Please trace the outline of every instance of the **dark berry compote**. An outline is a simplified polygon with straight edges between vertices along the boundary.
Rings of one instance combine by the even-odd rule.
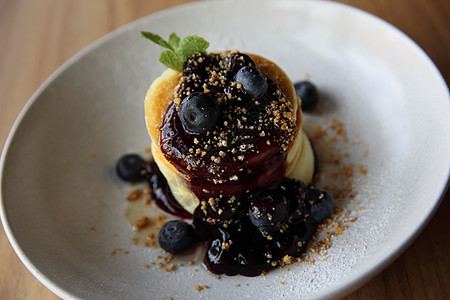
[[[303,182],[285,177],[287,153],[299,130],[296,124],[294,105],[285,96],[276,83],[263,73],[249,56],[235,51],[216,54],[197,54],[185,62],[180,81],[174,92],[174,98],[167,110],[160,128],[160,146],[165,159],[177,169],[194,195],[198,198],[199,204],[192,216],[177,203],[155,163],[151,162],[145,168],[145,178],[149,181],[158,204],[165,210],[186,220],[191,217],[196,241],[206,243],[207,247],[204,263],[208,270],[217,274],[256,276],[292,260],[301,255],[323,215],[331,215],[333,201],[322,201],[325,194],[318,190],[307,189]],[[184,238],[181,233],[171,240],[170,233],[173,228],[187,228],[182,224],[171,224],[164,231],[161,244],[168,245],[166,250],[182,248],[172,244]],[[320,211],[320,217],[313,217],[313,210]],[[192,240],[191,230],[186,230]]]
[[[186,62],[178,88],[175,92],[174,100],[169,106],[161,127],[160,144],[165,157],[187,180],[190,190],[201,200],[207,200],[212,197],[237,195],[247,190],[263,188],[284,176],[286,159],[288,146],[296,136],[297,130],[293,106],[274,82],[258,70],[249,56],[234,52],[229,52],[222,54],[198,54]]]

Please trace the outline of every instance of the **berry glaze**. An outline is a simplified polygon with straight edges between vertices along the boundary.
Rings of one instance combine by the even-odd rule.
[[[258,99],[250,96],[252,88],[235,80],[240,69],[247,66],[256,69],[256,65],[248,55],[231,51],[220,54],[197,54],[185,63],[180,83],[174,93],[174,100],[169,106],[160,129],[160,140],[161,150],[165,157],[184,177],[189,188],[199,198],[200,204],[192,215],[185,211],[172,196],[164,178],[153,161],[146,165],[146,178],[153,190],[152,194],[159,206],[166,211],[184,219],[192,218],[197,240],[206,243],[207,247],[204,263],[208,270],[216,274],[256,276],[281,265],[292,262],[293,258],[301,255],[317,226],[310,212],[311,204],[308,200],[306,187],[302,182],[285,178],[287,150],[299,130],[295,122],[295,112],[293,106],[276,84],[262,73],[255,75],[263,77],[267,85],[255,89],[265,91]],[[184,127],[179,111],[180,103],[192,93],[204,93],[217,102],[221,112],[213,129],[201,134],[191,132]],[[249,217],[252,211],[271,212],[276,206],[260,195],[261,191],[269,192],[276,199],[283,199],[282,221],[277,222],[276,226],[255,226],[259,221]],[[273,217],[269,214],[263,216],[266,221]]]
[[[207,252],[204,259],[204,263],[208,270],[216,274],[258,276],[273,268],[292,263],[294,257],[298,257],[304,252],[307,243],[315,231],[317,224],[310,215],[308,201],[305,201],[306,187],[300,182],[285,178],[267,188],[273,189],[275,193],[283,195],[288,199],[289,215],[288,219],[281,227],[269,228],[259,228],[253,225],[249,217],[249,201],[257,195],[250,193],[241,194],[239,205],[231,222],[224,226],[203,221],[203,212],[198,208],[194,214],[194,226],[200,233],[200,239],[207,240]]]
[[[176,216],[183,219],[192,219],[192,215],[188,212],[177,202],[172,193],[163,174],[162,174],[157,165],[154,161],[149,161],[145,166],[145,179],[149,184],[151,190],[151,194],[152,198],[161,209],[168,213]]]
[[[285,162],[289,143],[294,139],[297,130],[293,116],[293,107],[273,81],[267,78],[268,88],[265,94],[259,100],[248,96],[243,89],[234,79],[237,72],[244,66],[255,66],[254,62],[246,55],[228,51],[226,54],[198,54],[186,62],[180,83],[163,121],[160,138],[161,149],[166,159],[186,177],[189,187],[200,200],[218,196],[239,194],[246,190],[263,188],[273,182],[282,178],[285,172]],[[180,102],[193,92],[204,92],[217,102],[222,112],[215,128],[205,134],[193,134],[186,131],[177,112]]]

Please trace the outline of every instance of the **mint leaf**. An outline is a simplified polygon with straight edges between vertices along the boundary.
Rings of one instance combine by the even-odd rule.
[[[160,56],[159,61],[162,63],[166,66],[177,71],[181,72],[183,69],[184,60],[174,52],[169,50],[165,50],[167,51],[162,52]]]
[[[179,45],[180,41],[180,37],[175,33],[172,33],[169,37],[168,43],[171,45],[172,49],[177,49]]]
[[[209,42],[198,36],[187,36],[180,41],[179,45],[175,50],[175,52],[179,55],[185,60],[186,60],[193,56],[195,53],[200,52],[204,53],[208,47],[209,46]]]
[[[161,46],[171,50],[173,51],[175,50],[169,43],[162,39],[159,35],[149,32],[141,31],[142,36],[152,41]]]
[[[165,48],[170,49],[161,53],[159,61],[168,67],[173,69],[177,71],[182,71],[183,69],[184,62],[198,52],[204,53],[209,46],[209,42],[198,36],[193,35],[185,37],[182,40],[176,33],[172,33],[169,37],[168,41],[166,41],[158,35],[150,32],[141,31],[142,36]]]

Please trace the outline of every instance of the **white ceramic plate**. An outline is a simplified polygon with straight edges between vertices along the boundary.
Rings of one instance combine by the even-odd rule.
[[[433,213],[446,186],[450,163],[450,114],[448,89],[436,68],[420,48],[406,36],[382,20],[359,10],[333,2],[311,1],[221,1],[192,3],[149,16],[123,27],[83,50],[54,73],[31,98],[13,126],[1,158],[2,221],[8,237],[21,260],[40,281],[62,298],[165,298],[185,299],[201,297],[231,299],[246,298],[261,299],[341,296],[355,289],[382,269],[410,243]],[[348,136],[358,136],[370,153],[364,160],[356,154],[353,162],[365,165],[369,173],[355,183],[364,187],[353,201],[365,209],[353,213],[359,219],[334,241],[326,261],[317,260],[314,265],[297,264],[286,270],[275,270],[264,277],[248,278],[239,276],[216,279],[201,268],[197,273],[190,266],[167,273],[155,267],[145,268],[159,251],[130,244],[131,232],[123,215],[126,205],[124,198],[130,188],[115,177],[113,169],[116,159],[126,152],[140,151],[149,145],[143,114],[143,99],[149,85],[165,68],[157,61],[161,48],[140,37],[139,30],[149,30],[167,37],[172,31],[181,35],[198,34],[211,42],[210,50],[234,49],[261,54],[277,62],[296,81],[308,74],[327,98],[329,114],[344,122]],[[114,248],[128,249],[129,254],[110,255]],[[196,284],[211,286],[200,292],[194,289]]]

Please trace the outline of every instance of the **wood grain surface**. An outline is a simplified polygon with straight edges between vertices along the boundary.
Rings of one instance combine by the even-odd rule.
[[[0,145],[4,144],[8,133],[16,117],[27,100],[43,81],[64,62],[87,45],[116,28],[145,15],[189,1],[176,0],[0,0]],[[450,244],[449,239],[450,195],[448,191],[440,207],[426,228],[405,252],[383,271],[366,284],[345,299],[450,299]],[[397,27],[408,35],[420,45],[435,63],[448,84],[450,79],[450,0],[342,0],[341,2],[357,7],[376,15]],[[58,298],[30,274],[12,250],[3,230],[0,231],[0,299],[53,299]]]

